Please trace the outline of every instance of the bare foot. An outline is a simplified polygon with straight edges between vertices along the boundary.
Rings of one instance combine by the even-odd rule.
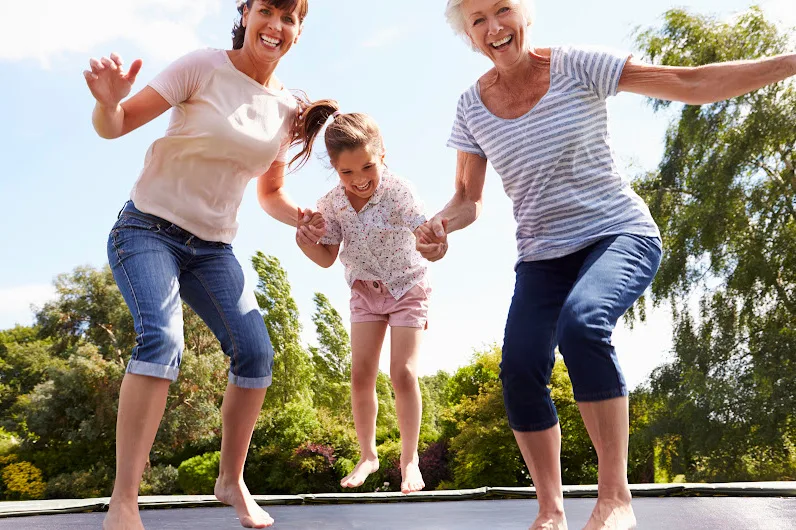
[[[405,465],[401,464],[401,472],[402,476],[401,489],[402,493],[406,494],[422,490],[425,486],[422,475],[419,469],[418,463],[418,459],[416,457]]]
[[[611,501],[598,499],[597,503],[584,530],[631,530],[636,528],[636,520],[630,502]]]
[[[112,499],[110,503],[109,509],[103,522],[103,530],[145,530],[140,517],[137,501],[126,503]]]
[[[568,529],[565,516],[563,512],[545,513],[540,512],[535,520],[529,528],[529,530],[566,530]]]
[[[215,497],[222,503],[231,506],[235,509],[242,526],[246,528],[263,528],[272,526],[274,521],[269,514],[260,508],[252,497],[247,487],[242,479],[232,482],[223,482],[220,477],[216,482],[214,490]]]
[[[379,468],[379,460],[377,459],[361,459],[350,474],[343,478],[340,483],[343,488],[354,488],[362,485],[370,474],[376,472]]]

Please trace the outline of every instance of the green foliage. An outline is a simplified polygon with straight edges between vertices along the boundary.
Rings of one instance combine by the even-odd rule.
[[[314,300],[316,309],[312,319],[316,327],[316,331],[319,347],[310,347],[314,371],[314,402],[316,406],[350,410],[350,377],[351,353],[349,336],[343,324],[341,316],[331,304],[326,296],[320,293],[315,293]]]
[[[182,491],[189,495],[213,494],[214,486],[219,473],[220,453],[218,451],[193,457],[181,463],[178,468],[178,483]]]
[[[258,252],[252,257],[252,264],[259,278],[256,292],[256,296],[259,306],[263,311],[263,317],[266,324],[275,354],[273,372],[274,383],[266,397],[266,407],[283,405],[293,400],[306,400],[311,398],[312,364],[308,353],[301,344],[300,337],[301,327],[297,305],[292,297],[287,275],[277,258]]]
[[[55,281],[56,298],[43,306],[35,315],[42,336],[51,338],[54,342],[53,351],[56,356],[68,357],[80,342],[85,341],[95,345],[102,356],[107,360],[114,360],[123,366],[130,355],[131,349],[135,342],[135,333],[131,315],[116,285],[109,267],[98,270],[88,267],[79,267],[70,273],[59,275]]]
[[[43,482],[41,470],[29,462],[16,462],[4,466],[0,474],[3,484],[3,493],[7,500],[33,500],[43,498],[45,490],[45,483]]]
[[[177,468],[169,465],[159,466],[149,467],[145,470],[139,490],[139,494],[143,496],[150,495],[174,495],[180,491],[179,480],[179,472]]]
[[[65,369],[61,372],[52,372],[50,380],[36,386],[29,394],[19,397],[10,412],[10,423],[21,440],[21,451],[31,453],[30,459],[50,476],[76,469],[82,469],[87,462],[112,464],[114,460],[115,429],[119,387],[123,373],[121,366],[114,362],[105,360],[94,346],[84,345],[68,358]]]
[[[658,404],[648,419],[647,438],[654,441],[656,481],[684,474],[688,480],[754,480],[793,479],[796,475],[794,444],[796,437],[796,281],[796,154],[796,87],[791,83],[780,83],[731,100],[699,107],[684,106],[667,133],[665,155],[657,171],[643,177],[636,185],[661,228],[667,250],[652,289],[654,301],[669,300],[675,312],[674,360],[651,375],[650,400]],[[671,66],[695,66],[717,61],[758,58],[788,51],[790,36],[765,19],[761,10],[756,8],[728,23],[675,10],[667,12],[662,26],[639,33],[637,43],[649,60]],[[701,299],[697,316],[690,312],[690,299]],[[657,101],[656,108],[668,105]]]
[[[86,470],[60,474],[49,480],[46,489],[46,497],[52,499],[61,499],[66,498],[70,499],[107,497],[111,495],[113,485],[114,473],[113,468],[100,464]]]

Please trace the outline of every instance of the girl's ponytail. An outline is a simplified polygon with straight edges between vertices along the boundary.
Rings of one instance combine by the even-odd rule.
[[[299,104],[299,111],[294,128],[292,146],[301,145],[302,149],[297,155],[292,158],[289,164],[291,166],[298,161],[297,169],[303,166],[308,160],[311,154],[314,143],[319,133],[330,116],[340,109],[337,101],[327,99],[310,102],[304,97],[297,97]]]

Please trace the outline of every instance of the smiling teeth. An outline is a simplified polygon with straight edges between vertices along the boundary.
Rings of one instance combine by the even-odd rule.
[[[261,36],[261,40],[267,44],[268,44],[275,47],[279,45],[282,42],[279,40],[270,38],[265,36]]]
[[[503,39],[499,41],[493,42],[491,45],[496,48],[502,45],[508,43],[512,38],[511,34]]]

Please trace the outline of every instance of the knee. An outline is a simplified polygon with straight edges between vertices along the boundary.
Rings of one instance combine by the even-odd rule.
[[[597,311],[588,311],[578,310],[573,307],[565,307],[561,312],[557,332],[559,345],[565,357],[582,350],[585,345],[610,341],[611,335],[611,330],[605,318],[601,317]]]
[[[406,364],[398,364],[396,365],[391,365],[390,374],[391,382],[396,393],[400,393],[411,392],[417,385],[417,374],[415,370]]]
[[[351,388],[352,392],[360,393],[365,392],[375,392],[376,384],[376,374],[374,374],[372,370],[360,368],[352,365],[351,378]]]
[[[551,371],[553,356],[552,347],[549,343],[545,344],[540,341],[531,341],[531,343],[520,344],[504,343],[500,367],[500,378],[504,388],[523,387],[528,388],[537,383],[544,387]]]

